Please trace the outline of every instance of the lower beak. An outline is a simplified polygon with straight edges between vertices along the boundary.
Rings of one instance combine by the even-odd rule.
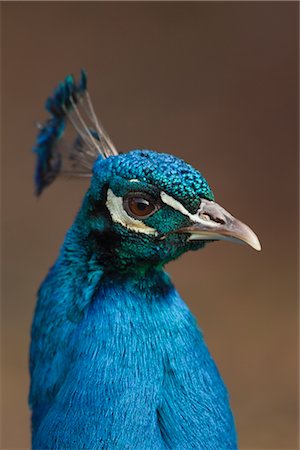
[[[261,249],[260,243],[255,233],[245,224],[234,217],[227,211],[215,202],[202,199],[200,209],[199,209],[195,218],[195,222],[190,226],[180,229],[177,232],[190,234],[189,240],[225,240],[240,243],[246,243],[259,252]]]

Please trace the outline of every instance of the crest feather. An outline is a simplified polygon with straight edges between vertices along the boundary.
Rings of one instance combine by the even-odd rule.
[[[59,174],[80,177],[90,177],[92,173],[92,167],[95,160],[100,156],[104,158],[119,154],[96,116],[87,88],[87,75],[83,69],[77,84],[72,75],[67,76],[54,90],[53,94],[46,100],[45,108],[50,114],[50,118],[42,125],[38,125],[39,131],[33,151],[37,154],[35,177],[36,194],[40,195],[45,188],[52,183]],[[67,129],[70,122],[75,132],[75,138],[70,141],[62,137]]]

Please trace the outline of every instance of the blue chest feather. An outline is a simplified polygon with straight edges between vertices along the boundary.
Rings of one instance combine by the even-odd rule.
[[[33,327],[33,338],[31,352],[32,372],[31,401],[33,408],[33,448],[70,449],[84,448],[91,449],[190,449],[236,449],[235,429],[226,390],[193,317],[164,272],[156,270],[149,277],[138,275],[122,278],[103,277],[93,298],[82,310],[82,305],[74,305],[74,296],[80,294],[83,302],[87,302],[92,281],[84,283],[78,271],[80,293],[73,273],[72,282],[68,284],[68,267],[64,276],[58,261],[42,287]]]

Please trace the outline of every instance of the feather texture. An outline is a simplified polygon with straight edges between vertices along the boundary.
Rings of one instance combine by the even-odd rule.
[[[52,96],[48,98],[45,104],[45,108],[50,114],[50,118],[40,128],[35,145],[33,149],[37,156],[35,178],[36,194],[40,195],[45,188],[52,183],[59,174],[71,176],[91,176],[93,164],[100,155],[104,158],[117,154],[115,147],[97,118],[87,88],[87,74],[82,70],[78,84],[72,75],[67,76],[55,89]],[[72,142],[63,139],[64,133],[69,122],[77,134]]]
[[[89,449],[182,450],[198,449],[217,450],[233,450],[237,448],[237,439],[227,391],[195,320],[163,269],[164,265],[187,251],[203,248],[208,241],[190,241],[188,235],[179,231],[196,223],[200,202],[212,202],[214,197],[210,187],[199,171],[174,156],[146,150],[137,150],[119,155],[97,119],[87,91],[86,75],[83,71],[78,84],[71,76],[65,79],[46,102],[46,109],[52,115],[39,132],[35,151],[37,155],[36,185],[38,194],[61,173],[76,175],[93,174],[89,188],[73,224],[67,234],[59,256],[40,289],[32,327],[30,355],[32,427],[32,445],[34,449],[69,450]],[[138,216],[129,209],[129,198],[143,196],[154,207],[152,215]],[[69,121],[77,133],[71,144],[62,137]]]
[[[68,236],[61,256],[40,291],[32,337],[31,360],[31,374],[35,382],[32,386],[31,403],[34,411],[33,420],[33,449],[129,449],[144,450],[181,449],[236,450],[236,438],[232,414],[229,407],[227,391],[192,315],[174,288],[167,274],[153,269],[146,276],[139,274],[107,277],[98,271],[91,290],[89,279],[84,270],[92,272],[93,268],[88,269],[88,255],[83,250],[74,228]],[[78,263],[69,256],[78,251],[80,255]],[[94,291],[93,302],[88,292]],[[84,311],[79,315],[78,308],[84,307]],[[95,284],[100,282],[99,288],[95,291]]]

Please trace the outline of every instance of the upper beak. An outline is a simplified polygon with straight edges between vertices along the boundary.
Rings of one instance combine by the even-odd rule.
[[[177,231],[178,232],[190,234],[189,240],[225,240],[242,243],[246,243],[256,250],[260,251],[261,247],[260,243],[255,233],[245,224],[234,217],[227,211],[215,202],[204,199],[202,199],[200,208],[197,213],[193,217],[195,221],[192,225]]]

